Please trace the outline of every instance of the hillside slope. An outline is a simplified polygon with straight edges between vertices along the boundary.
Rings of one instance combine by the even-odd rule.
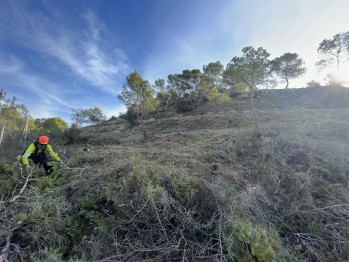
[[[148,142],[142,142],[142,131],[139,126],[131,127],[126,120],[119,118],[106,122],[98,128],[94,126],[86,127],[81,134],[83,143],[62,147],[62,157],[69,166],[48,177],[42,177],[37,169],[29,182],[31,187],[12,203],[5,198],[1,203],[1,221],[4,225],[0,232],[0,248],[9,261],[123,261],[344,261],[349,259],[349,179],[349,98],[347,89],[278,90],[271,91],[256,102],[260,125],[260,135],[255,135],[248,98],[239,97],[223,105],[206,104],[189,113],[166,118],[156,115],[146,121],[145,127],[150,136]],[[8,166],[4,172],[14,172],[14,166]],[[87,145],[91,151],[84,151]]]

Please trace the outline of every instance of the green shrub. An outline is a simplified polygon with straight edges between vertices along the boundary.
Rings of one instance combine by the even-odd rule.
[[[164,117],[167,118],[174,117],[178,114],[176,112],[172,111],[165,111],[163,114]]]
[[[139,113],[133,108],[135,107],[129,107],[126,113],[127,114],[120,115],[120,118],[122,118],[128,121],[131,125],[132,126],[134,126],[138,124],[139,118]]]
[[[88,155],[85,155],[81,156],[77,156],[70,159],[68,165],[71,167],[82,167],[88,165],[98,164],[103,162],[104,158],[103,156]]]
[[[99,146],[107,145],[111,143],[111,140],[105,137],[99,136],[97,137],[92,137],[88,139],[87,144]]]
[[[278,255],[278,251],[280,248],[281,242],[276,232],[256,224],[253,224],[249,221],[241,219],[230,219],[224,230],[224,243],[230,259],[240,261],[253,261],[268,262],[277,261]]]
[[[146,199],[148,199],[153,203],[157,205],[163,205],[167,203],[166,193],[164,188],[158,185],[152,185],[149,183],[144,189],[144,194]]]
[[[241,235],[244,231],[248,232],[253,231],[253,238],[257,238],[260,233],[260,238],[267,238],[269,233],[261,231],[262,226],[267,224],[277,231],[280,240],[300,257],[315,261],[320,257],[325,261],[341,261],[345,257],[344,244],[338,239],[347,239],[348,235],[344,228],[348,228],[349,222],[345,217],[348,212],[349,195],[347,186],[348,182],[349,166],[345,147],[311,141],[292,139],[276,132],[269,132],[256,137],[250,134],[244,134],[233,139],[218,155],[218,161],[230,167],[230,172],[236,172],[236,179],[231,187],[238,191],[232,196],[236,203],[230,207],[233,214],[237,213],[248,221],[258,221],[259,225],[238,222],[239,230],[231,224],[231,231],[233,235]],[[243,235],[244,243],[248,244],[248,252],[251,256],[250,260],[257,255],[258,246],[253,246],[247,235]],[[230,237],[229,248],[232,254],[240,249],[239,242],[233,242],[233,237]],[[271,249],[265,248],[265,253],[257,260],[261,261],[272,257]],[[330,229],[327,225],[331,225]]]
[[[175,103],[175,106],[178,112],[184,112],[182,113],[192,111],[194,109],[192,105],[188,100],[184,98],[182,98],[178,99]]]
[[[6,164],[0,165],[0,196],[4,195],[8,195],[12,193],[15,189],[17,184],[20,177],[20,172],[19,167],[16,162],[11,164]]]
[[[80,135],[82,131],[78,128],[76,127],[73,127],[66,129],[63,134],[63,138],[67,140],[66,144],[68,145],[72,144],[81,143],[83,139],[82,139],[81,135]]]
[[[55,262],[62,261],[62,255],[59,249],[49,248],[44,248],[44,249],[37,251],[32,252],[29,257],[29,262]]]
[[[194,195],[197,194],[200,189],[199,185],[199,181],[197,177],[188,175],[186,174],[181,174],[175,173],[177,174],[171,174],[171,175],[167,177],[166,181],[167,187],[172,187],[167,190],[173,191],[172,192],[172,193],[176,200],[180,202],[182,205],[186,206],[192,203],[193,201]]]

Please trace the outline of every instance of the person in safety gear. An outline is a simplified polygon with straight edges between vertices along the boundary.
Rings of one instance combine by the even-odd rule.
[[[22,162],[25,167],[26,171],[32,170],[29,163],[29,159],[31,159],[33,163],[44,167],[46,174],[48,175],[53,171],[53,167],[51,163],[50,164],[49,159],[46,153],[50,155],[51,159],[60,163],[61,164],[63,164],[59,157],[53,150],[50,144],[49,143],[49,138],[46,136],[40,136],[34,143],[30,144],[21,157]]]

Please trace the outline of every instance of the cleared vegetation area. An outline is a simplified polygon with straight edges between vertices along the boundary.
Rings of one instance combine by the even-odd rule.
[[[170,118],[158,113],[145,120],[144,125],[149,137],[145,143],[142,139],[144,131],[138,126],[132,126],[125,120],[119,118],[94,126],[83,128],[80,143],[62,147],[61,155],[69,167],[57,171],[50,176],[42,176],[41,170],[35,169],[30,178],[22,177],[16,163],[3,166],[0,190],[3,195],[0,206],[0,246],[9,261],[349,261],[349,100],[348,89],[318,88],[297,90],[271,90],[256,101],[260,132],[255,134],[249,98],[238,97],[222,105],[205,104],[186,114],[173,114]],[[19,194],[26,180],[29,186]]]

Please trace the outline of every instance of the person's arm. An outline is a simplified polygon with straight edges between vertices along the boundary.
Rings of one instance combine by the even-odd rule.
[[[52,158],[52,159],[56,161],[60,161],[60,159],[58,155],[54,152],[51,146],[52,145],[47,145],[46,152],[48,152]]]
[[[32,143],[27,149],[24,153],[21,158],[23,164],[25,165],[29,165],[29,161],[28,159],[30,155],[34,152],[35,152],[35,145]]]

